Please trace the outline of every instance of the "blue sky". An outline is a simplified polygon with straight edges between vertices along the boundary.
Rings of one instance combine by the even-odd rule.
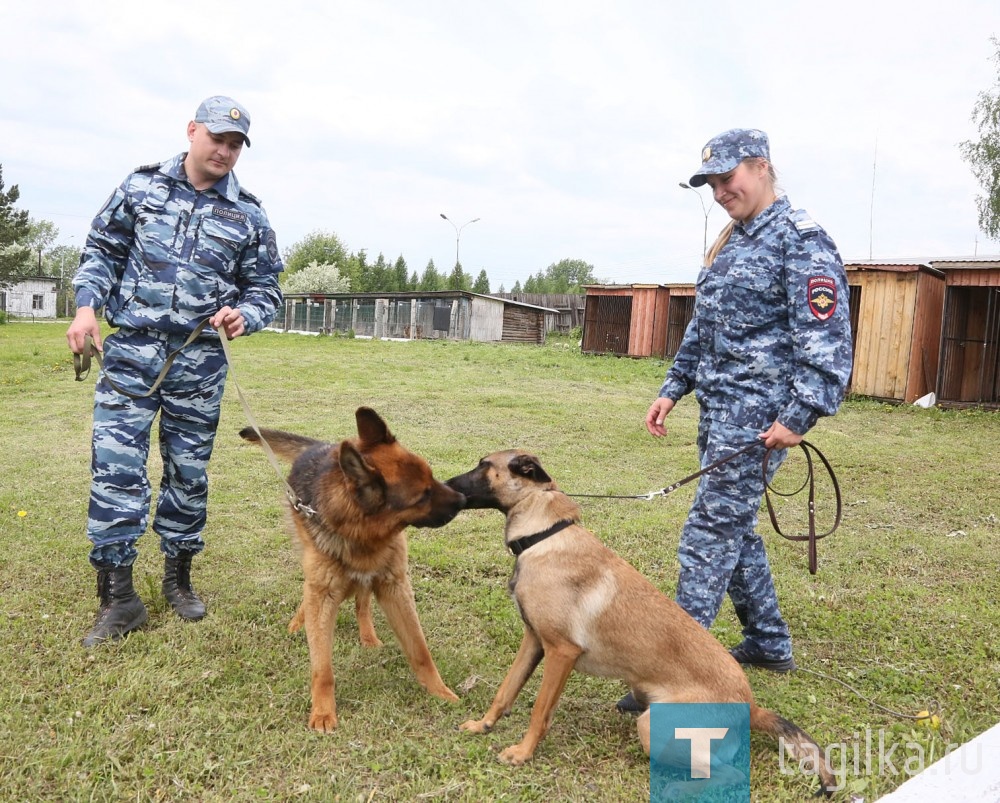
[[[589,261],[599,278],[620,283],[693,281],[698,269],[706,217],[695,193],[677,186],[695,171],[704,141],[730,126],[767,130],[780,183],[794,206],[804,208],[833,235],[844,258],[936,258],[1000,253],[1000,244],[978,233],[975,198],[979,190],[957,146],[977,134],[969,117],[978,92],[994,88],[999,77],[990,36],[1000,36],[1000,3],[983,0],[961,2],[719,2],[506,0],[502,3],[378,0],[359,2],[217,2],[212,4],[48,1],[37,5],[2,1],[0,156],[6,185],[19,184],[22,208],[59,226],[61,243],[81,244],[99,205],[134,166],[165,159],[185,149],[185,127],[203,96],[232,94],[251,111],[251,146],[235,169],[243,185],[262,199],[284,250],[314,230],[333,231],[350,249],[406,259],[411,271],[421,272],[431,258],[441,271],[454,265],[455,231],[439,214],[463,225],[459,256],[467,273],[486,269],[495,290],[525,279],[564,257]],[[705,194],[709,241],[727,219]]]

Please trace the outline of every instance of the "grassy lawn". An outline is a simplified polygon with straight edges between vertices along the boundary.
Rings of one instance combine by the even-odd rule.
[[[379,611],[375,614],[383,648],[360,648],[351,604],[342,607],[334,651],[340,728],[326,737],[307,730],[309,669],[305,637],[285,630],[300,598],[301,570],[282,518],[283,487],[260,450],[237,437],[246,422],[231,382],[213,460],[207,550],[195,563],[194,582],[210,609],[205,621],[187,625],[171,614],[159,592],[163,564],[154,534],[141,539],[135,581],[151,613],[148,626],[121,643],[87,653],[79,644],[97,608],[84,528],[89,484],[89,436],[94,377],[76,384],[63,323],[0,325],[0,796],[5,800],[648,801],[650,775],[631,720],[613,711],[624,687],[617,681],[573,675],[534,761],[519,769],[501,765],[495,753],[521,739],[541,674],[531,679],[512,714],[485,737],[460,733],[456,725],[485,711],[519,644],[522,626],[505,590],[513,559],[503,550],[501,514],[470,510],[442,529],[409,531],[411,568],[420,616],[440,673],[462,700],[453,706],[422,693]],[[1000,721],[999,414],[896,407],[857,399],[810,434],[837,470],[846,502],[841,529],[820,544],[820,573],[808,575],[804,545],[783,540],[761,523],[801,671],[785,677],[753,670],[750,679],[759,703],[798,723],[821,744],[846,744],[831,757],[847,766],[842,800],[855,793],[871,801],[907,780],[906,767],[929,762]],[[638,494],[663,487],[695,470],[696,403],[688,398],[671,415],[671,438],[654,440],[641,421],[663,378],[664,362],[581,355],[575,343],[557,339],[542,347],[428,341],[401,343],[262,333],[234,344],[236,375],[260,424],[330,440],[353,434],[355,407],[373,406],[405,445],[426,457],[442,479],[467,470],[489,450],[530,448],[569,493]],[[585,524],[671,596],[676,580],[676,546],[694,484],[656,501],[581,499]],[[816,785],[782,764],[772,740],[752,739],[753,800],[802,801]],[[740,639],[735,615],[727,603],[712,631],[729,647]],[[910,715],[937,705],[944,723],[935,731],[883,709]],[[782,505],[782,526],[792,530],[805,502],[802,495]],[[803,464],[793,459],[778,474],[779,487],[795,487]],[[880,732],[885,745],[901,745],[880,769],[877,751]],[[820,518],[829,518],[831,493],[820,486]],[[865,731],[870,728],[877,752],[866,768]],[[155,459],[149,469],[155,487],[160,471]]]

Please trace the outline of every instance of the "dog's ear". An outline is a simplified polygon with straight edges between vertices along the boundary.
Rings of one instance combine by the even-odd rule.
[[[384,479],[373,467],[369,465],[362,455],[350,442],[345,440],[339,446],[339,462],[344,475],[353,483],[355,490],[355,496],[358,503],[366,513],[375,513],[384,507],[386,491]]]
[[[537,458],[532,455],[522,454],[512,458],[508,465],[508,467],[513,474],[525,477],[539,483],[547,483],[552,481],[550,477],[541,466]]]
[[[356,417],[358,433],[363,445],[367,447],[383,444],[390,444],[396,441],[384,421],[373,409],[366,407],[359,407],[356,411]]]

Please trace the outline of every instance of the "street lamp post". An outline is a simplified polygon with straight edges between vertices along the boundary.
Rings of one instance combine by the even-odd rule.
[[[450,223],[456,231],[456,265],[460,264],[459,255],[459,247],[461,231],[466,226],[480,220],[478,217],[468,221],[460,226],[456,226],[456,224],[443,213],[440,213],[440,217]]]
[[[69,295],[66,287],[64,275],[67,254],[65,249],[61,255],[60,266],[60,284],[62,288],[64,304],[64,317],[68,317],[69,311]],[[67,249],[70,247],[68,243],[65,247]],[[73,239],[72,235],[69,239]]]
[[[703,257],[707,255],[707,230],[708,216],[711,210],[711,207],[706,207],[703,197],[694,187],[685,182],[679,182],[679,186],[684,189],[693,190],[698,197],[702,207],[704,218],[703,243]]]

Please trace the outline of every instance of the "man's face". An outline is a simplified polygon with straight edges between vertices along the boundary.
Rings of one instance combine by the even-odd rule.
[[[244,137],[239,132],[227,132],[220,134],[215,134],[208,130],[204,124],[191,122],[188,126],[188,138],[191,144],[184,164],[189,179],[197,189],[206,189],[234,169],[244,145]]]

